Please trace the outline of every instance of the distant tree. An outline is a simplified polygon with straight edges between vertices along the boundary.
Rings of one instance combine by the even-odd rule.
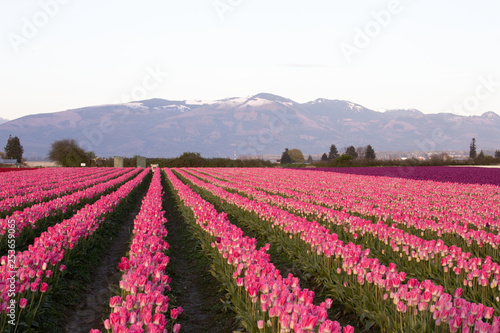
[[[323,153],[322,158],[321,156],[321,161],[328,161],[328,157],[326,153]]]
[[[476,158],[477,154],[476,147],[475,138],[473,138],[471,144],[470,143],[470,148],[469,157],[472,159]]]
[[[484,159],[485,157],[485,155],[482,149],[479,154],[477,156],[478,159]]]
[[[452,160],[452,156],[451,158],[447,153],[442,152],[444,153],[436,154],[432,154],[429,159],[432,164],[435,165],[442,165]]]
[[[356,149],[357,157],[361,158],[362,160],[365,156],[366,152],[366,147],[357,147]]]
[[[312,164],[313,163],[313,159],[311,155],[309,155],[307,161],[307,163]]]
[[[500,150],[496,150],[495,153],[494,157],[495,155],[495,158],[500,158]]]
[[[206,160],[202,157],[201,157],[200,153],[194,152],[184,152],[182,155],[175,159],[175,165],[179,167],[201,167],[205,166],[206,162]]]
[[[87,151],[86,154],[86,162],[85,162],[87,166],[96,166],[97,164],[97,157],[93,151]]]
[[[288,152],[289,151],[288,148],[285,148],[285,150],[282,155],[280,162],[282,164],[291,164],[292,162],[292,160]]]
[[[288,155],[289,155],[292,161],[292,163],[301,163],[305,162],[305,159],[301,150],[297,149],[292,149],[288,151]]]
[[[18,163],[22,163],[22,156],[24,151],[19,139],[17,136],[12,137],[10,134],[9,137],[7,141],[7,144],[4,149],[5,150],[5,154],[7,159],[16,159]]]
[[[335,160],[336,165],[342,166],[349,165],[350,165],[353,158],[353,156],[348,154],[344,154],[340,156]]]
[[[0,152],[0,157],[1,159],[5,159],[5,153],[4,152]]]
[[[376,154],[372,146],[371,145],[367,145],[365,151],[365,153],[364,158],[368,160],[372,160],[376,159]]]
[[[331,160],[329,161],[336,159],[339,155],[338,151],[335,145],[333,143],[330,148],[330,150],[328,156],[328,160]]]
[[[359,156],[358,155],[354,146],[350,145],[352,146],[347,147],[345,153],[347,155],[353,156],[351,157],[354,159],[355,159]]]
[[[52,143],[51,148],[49,152],[49,159],[58,163],[65,167],[76,167],[81,165],[81,163],[88,163],[89,157],[88,153],[83,150],[76,142],[74,139],[62,139]]]

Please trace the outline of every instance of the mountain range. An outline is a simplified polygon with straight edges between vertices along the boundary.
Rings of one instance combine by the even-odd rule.
[[[479,116],[465,116],[448,113],[426,114],[414,109],[389,110],[384,112],[378,112],[348,101],[322,99],[301,103],[275,95],[262,93],[248,97],[238,97],[212,101],[191,100],[179,101],[152,99],[121,104],[93,106],[59,112],[30,115],[0,124],[0,141],[5,142],[10,134],[18,136],[24,148],[24,157],[46,157],[52,142],[65,138],[75,139],[85,150],[92,150],[99,156],[122,156],[173,157],[187,151],[199,152],[206,157],[229,157],[245,155],[279,154],[286,148],[300,148],[305,155],[327,152],[332,143],[341,151],[349,145],[360,146],[372,145],[376,151],[427,151],[468,150],[471,139],[475,137],[478,149],[500,149],[500,116],[494,112],[487,112]]]

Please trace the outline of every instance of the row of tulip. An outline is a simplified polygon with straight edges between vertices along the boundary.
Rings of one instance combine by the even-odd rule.
[[[65,220],[43,232],[26,251],[20,252],[0,258],[0,326],[6,323],[8,313],[12,304],[19,305],[18,324],[22,314],[25,323],[29,325],[33,320],[43,297],[53,283],[57,283],[60,272],[65,270],[66,266],[61,263],[65,256],[69,256],[73,248],[80,242],[88,238],[97,230],[107,214],[112,212],[122,200],[128,196],[132,190],[142,182],[150,170],[146,169],[137,176],[120,187],[115,191],[98,199],[96,202],[81,209],[69,219]]]
[[[315,168],[315,170],[330,172],[351,174],[355,175],[378,176],[418,180],[442,182],[450,182],[466,184],[487,184],[500,186],[499,170],[494,168],[470,167],[457,167],[427,166],[417,167],[409,166],[407,167],[375,167],[337,168]]]
[[[298,200],[269,194],[248,186],[234,184],[217,179],[191,169],[190,173],[215,185],[237,191],[258,202],[262,202],[283,208],[295,214],[313,216],[321,219],[327,227],[336,232],[340,238],[364,245],[372,249],[377,249],[379,258],[396,263],[402,269],[411,271],[412,276],[422,279],[432,276],[435,283],[446,286],[446,291],[451,292],[460,287],[465,287],[464,297],[472,301],[484,303],[500,311],[500,287],[498,283],[500,279],[500,266],[488,257],[483,262],[482,258],[471,258],[471,253],[467,253],[455,246],[448,247],[441,241],[428,241],[403,231],[395,227],[380,223],[376,223],[338,211],[321,206],[302,202]]]
[[[99,183],[95,185],[49,201],[36,204],[32,206],[28,207],[21,211],[17,211],[10,215],[0,220],[0,243],[6,235],[10,225],[15,223],[15,231],[14,236],[18,237],[24,229],[28,227],[36,230],[36,223],[41,219],[60,214],[64,214],[68,208],[77,204],[84,199],[91,199],[100,196],[104,192],[132,177],[141,170],[137,168],[122,170],[108,174],[100,179],[104,183]]]
[[[340,174],[332,172],[325,172],[294,170],[279,171],[272,169],[267,169],[265,175],[250,169],[243,172],[218,170],[222,172],[238,176],[243,180],[251,180],[266,181],[284,188],[311,194],[313,199],[326,198],[330,200],[327,204],[364,214],[374,214],[384,219],[391,216],[392,220],[413,223],[422,220],[435,220],[440,223],[448,222],[461,224],[465,227],[470,225],[473,229],[498,231],[500,220],[500,211],[498,186],[483,184],[471,184],[441,183],[437,182]]]
[[[49,168],[41,168],[39,169],[17,169],[19,172],[5,173],[0,174],[0,199],[7,198],[18,194],[22,194],[30,190],[31,187],[53,188],[53,183],[56,183],[62,179],[71,178],[71,173],[69,169]],[[93,172],[87,169],[86,172]]]
[[[7,174],[0,174],[0,199],[3,199],[19,195],[27,194],[34,190],[47,190],[57,188],[60,183],[64,183],[68,181],[83,179],[92,175],[98,175],[104,173],[111,172],[111,170],[103,168],[42,168],[44,169],[24,170],[19,172]]]
[[[170,309],[170,317],[172,321],[168,321],[166,315],[169,310],[169,297],[164,295],[165,290],[170,290],[170,279],[165,273],[165,268],[169,262],[169,257],[164,254],[169,247],[168,243],[163,239],[168,235],[165,226],[167,221],[162,210],[162,201],[163,195],[160,170],[156,169],[147,193],[142,202],[141,208],[134,222],[133,237],[129,252],[127,257],[122,257],[118,267],[123,274],[119,283],[121,294],[110,299],[110,305],[112,312],[104,322],[104,326],[108,332],[163,332],[167,328],[175,333],[180,330],[180,324],[173,324],[173,322],[182,311],[182,308]],[[101,332],[95,329],[89,332],[93,333]]]
[[[226,284],[232,295],[232,301],[243,318],[249,318],[246,322],[247,330],[254,332],[319,332],[323,333],[332,332],[353,332],[353,327],[349,326],[342,328],[339,323],[327,319],[327,310],[331,305],[331,300],[327,300],[318,306],[312,304],[314,293],[306,289],[301,289],[297,279],[293,275],[283,278],[275,267],[270,261],[270,257],[266,252],[269,248],[269,244],[259,250],[256,249],[256,239],[244,236],[242,230],[230,223],[225,213],[218,213],[213,205],[204,200],[189,187],[177,178],[171,170],[166,169],[165,171],[170,182],[185,206],[190,208],[198,226],[205,232],[205,236],[212,248],[218,252],[222,262],[217,266],[216,272],[227,277]]]
[[[499,254],[498,245],[497,245],[500,240],[500,236],[483,230],[475,230],[450,222],[438,222],[434,220],[418,220],[418,227],[414,229],[415,223],[408,222],[404,224],[399,223],[397,227],[404,230],[412,235],[416,235],[428,240],[435,240],[442,239],[442,241],[450,246],[454,245],[462,248],[467,251],[471,252],[478,257],[484,257],[491,256],[495,262]],[[262,189],[270,193],[279,193],[284,196],[297,198],[306,203],[313,203],[327,207],[333,208],[338,207],[333,204],[329,197],[324,197],[322,190],[314,195],[299,190],[290,189],[278,180],[266,182],[258,177],[248,175],[249,171],[245,171],[245,180],[240,180],[230,177],[223,178],[236,184],[250,186]],[[367,208],[362,215],[375,216],[372,220],[388,218],[377,214],[375,210],[371,211]],[[216,174],[220,177],[227,172],[215,169],[208,173],[212,174]],[[390,225],[388,222],[393,221],[392,217],[385,222]],[[344,209],[343,212],[354,213]],[[493,209],[496,209],[498,205],[494,205]],[[359,215],[360,211],[354,212]],[[361,201],[365,200],[364,196],[362,200],[356,199]],[[381,179],[382,184],[385,179]]]
[[[350,298],[343,300],[347,302],[357,301],[351,306],[356,307],[359,300],[352,297],[354,295],[364,295],[361,303],[378,305],[386,315],[372,309],[368,315],[377,322],[381,318],[401,318],[401,321],[413,327],[434,327],[443,323],[448,324],[452,332],[456,331],[460,326],[466,333],[473,327],[490,332],[500,332],[500,318],[495,317],[492,324],[481,321],[492,317],[493,309],[480,304],[471,303],[461,298],[461,289],[457,289],[454,300],[450,294],[443,292],[444,288],[428,280],[420,282],[416,279],[406,280],[406,272],[397,272],[395,263],[390,263],[388,267],[379,263],[378,259],[369,257],[370,249],[364,250],[352,243],[346,244],[338,240],[338,236],[319,224],[294,215],[264,203],[258,203],[199,180],[180,171],[181,174],[195,184],[243,210],[255,212],[265,224],[271,223],[272,230],[279,229],[286,235],[280,239],[288,243],[287,247],[301,247],[296,243],[302,243],[308,245],[295,253],[299,256],[308,256],[312,267],[318,267],[318,272],[323,272],[327,278],[335,281],[331,284],[338,294],[350,294]],[[388,296],[397,307],[390,307],[385,303]],[[400,326],[391,329],[403,331]],[[391,325],[387,322],[378,323],[384,325]],[[470,318],[470,309],[474,309]]]
[[[17,207],[25,207],[51,198],[63,196],[72,192],[82,189],[123,174],[126,171],[122,169],[101,168],[93,171],[98,171],[97,173],[87,174],[83,177],[76,177],[72,179],[65,179],[59,182],[53,184],[54,188],[47,189],[40,187],[32,186],[28,192],[0,200],[0,212],[4,212],[7,213],[13,211]]]
[[[392,208],[381,208],[388,203],[373,203],[371,198],[383,196],[379,192],[387,179],[379,179],[376,185],[363,184],[364,189],[360,190],[356,188],[361,181],[355,181],[350,178],[346,182],[342,182],[338,179],[330,183],[325,180],[314,182],[303,176],[299,171],[293,170],[289,177],[295,177],[298,171],[301,176],[300,181],[291,180],[284,180],[271,169],[265,175],[272,174],[271,178],[264,176],[259,176],[247,170],[237,177],[224,178],[238,185],[244,184],[262,189],[268,192],[298,198],[304,202],[313,203],[348,212],[385,220],[387,224],[397,222],[399,227],[415,235],[420,235],[429,240],[440,238],[450,245],[454,244],[464,248],[478,256],[489,256],[496,258],[499,254],[500,235],[475,227],[469,228],[468,223],[474,220],[476,225],[482,225],[494,228],[500,215],[498,202],[499,196],[497,192],[485,191],[485,193],[477,193],[473,196],[469,195],[462,197],[462,207],[472,205],[471,198],[476,199],[480,196],[489,200],[489,204],[484,204],[482,210],[487,210],[487,205],[492,205],[491,211],[488,218],[483,218],[478,215],[464,213],[460,216],[451,212],[447,218],[421,218],[422,212],[429,212],[442,210],[441,206],[446,207],[448,201],[460,201],[448,197],[440,198],[446,203],[438,203],[438,196],[434,197],[435,204],[421,207],[417,202],[413,208],[402,205],[410,201],[401,198],[394,194],[394,189],[391,189],[392,194],[387,197]],[[219,170],[213,170],[218,176],[234,174],[234,171]],[[347,192],[343,194],[329,192],[330,185],[339,192]],[[429,184],[423,185],[415,181],[419,187],[429,188]],[[456,221],[459,217],[465,221],[470,221],[461,224]],[[314,176],[321,173],[315,171],[308,174]],[[368,193],[370,185],[373,189],[372,194]],[[420,196],[430,196],[424,191]],[[494,186],[489,186],[490,190],[494,190]],[[448,184],[448,191],[453,186]],[[453,189],[460,194],[460,189]],[[456,185],[464,187],[470,185]],[[408,191],[404,187],[401,191]],[[323,173],[329,175],[334,173]]]

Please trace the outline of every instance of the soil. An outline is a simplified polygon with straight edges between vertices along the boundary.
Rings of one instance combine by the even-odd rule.
[[[237,226],[244,231],[245,236],[257,239],[257,249],[269,242],[270,250],[266,252],[271,255],[271,259],[276,268],[280,270],[282,276],[286,277],[289,273],[300,279],[300,287],[306,288],[315,292],[315,304],[318,305],[323,300],[327,298],[327,290],[324,289],[320,281],[315,279],[307,273],[301,270],[298,264],[293,262],[293,258],[288,257],[284,251],[278,250],[279,244],[274,243],[264,235],[242,223],[238,217],[234,215],[228,210],[224,210],[217,200],[213,200],[213,197],[207,196],[206,192],[202,191],[197,187],[192,187],[197,193],[201,195],[204,199],[213,204],[219,213],[225,211],[231,223]],[[346,310],[344,305],[334,302],[331,309],[328,312],[328,319],[338,321],[342,327],[349,325],[354,327],[354,333],[380,333],[380,328],[373,326],[366,328],[361,321],[359,315]]]
[[[73,310],[73,316],[69,319],[65,329],[66,332],[77,333],[87,333],[92,329],[99,329],[104,332],[103,315],[109,307],[108,303],[111,295],[110,286],[117,286],[122,274],[118,269],[118,264],[129,248],[131,239],[131,232],[133,229],[135,216],[139,213],[142,200],[147,191],[147,187],[143,194],[139,196],[135,206],[126,219],[117,234],[109,240],[112,245],[103,255],[100,263],[93,275],[93,280],[86,286],[86,297],[78,307]]]
[[[167,267],[167,272],[172,279],[171,286],[171,307],[181,306],[184,310],[176,322],[181,323],[181,332],[231,333],[239,328],[235,318],[236,314],[229,309],[224,308],[221,301],[225,298],[225,292],[221,290],[220,283],[210,274],[210,262],[205,256],[198,240],[193,237],[189,227],[180,216],[171,197],[167,191],[164,206],[166,211],[168,236],[167,241],[170,246],[168,253],[170,261]]]
[[[198,240],[192,236],[189,227],[178,213],[174,200],[167,191],[164,197],[164,207],[166,211],[169,249],[166,254],[171,258],[166,271],[172,279],[171,286],[172,290],[166,294],[170,297],[170,308],[182,307],[184,311],[175,322],[181,324],[181,332],[231,333],[238,328],[235,312],[223,307],[221,300],[225,299],[225,292],[221,291],[220,284],[210,273],[210,262],[204,255]],[[85,288],[85,297],[77,307],[66,313],[72,313],[64,328],[64,332],[79,333],[87,333],[92,329],[98,329],[104,332],[103,320],[109,312],[109,299],[112,294],[112,288],[117,289],[121,274],[118,269],[118,264],[129,248],[134,219],[140,209],[142,198],[146,192],[147,188],[137,201],[136,205],[130,213],[118,232],[110,241],[109,249],[103,255],[97,269],[92,273],[93,279]]]

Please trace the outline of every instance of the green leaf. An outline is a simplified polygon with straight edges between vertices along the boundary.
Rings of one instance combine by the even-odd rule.
[[[374,327],[372,326],[376,323],[373,321],[369,321],[365,323],[365,329],[368,330],[372,327]]]

